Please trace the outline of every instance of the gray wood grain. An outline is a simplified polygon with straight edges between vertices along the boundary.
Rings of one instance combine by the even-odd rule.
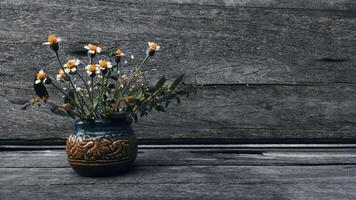
[[[7,199],[72,199],[104,198],[109,199],[148,199],[152,198],[167,199],[195,199],[199,198],[210,199],[274,199],[309,199],[313,200],[322,199],[354,199],[356,195],[353,189],[356,187],[355,178],[356,167],[332,166],[305,167],[257,166],[186,166],[158,167],[143,167],[137,168],[129,174],[115,178],[93,179],[78,177],[68,168],[53,168],[49,169],[33,168],[26,169],[20,168],[1,168],[0,173],[5,175],[0,177],[0,197]]]
[[[257,156],[253,154],[247,154],[217,153],[212,153],[210,149],[201,150],[197,149],[193,151],[210,152],[206,155],[197,156],[188,149],[181,150],[177,149],[143,149],[133,169],[128,173],[122,176],[106,178],[86,178],[77,176],[65,163],[63,150],[0,152],[0,199],[86,199],[90,198],[121,199],[149,199],[153,198],[166,199],[195,199],[199,198],[210,199],[327,199],[355,199],[356,195],[354,191],[356,174],[355,163],[347,165],[349,161],[355,157],[355,151],[346,150],[342,152],[318,152],[306,150],[292,153],[282,151],[269,152],[264,156]],[[332,159],[345,160],[344,165],[335,165]],[[300,166],[300,159],[305,161],[312,165]]]
[[[207,86],[199,89],[197,95],[184,99],[181,105],[170,107],[166,113],[152,113],[146,118],[142,118],[134,127],[139,139],[146,140],[161,140],[168,143],[185,139],[196,142],[210,140],[210,143],[225,141],[224,142],[241,143],[248,139],[254,139],[262,143],[274,138],[287,139],[314,139],[320,142],[324,139],[342,139],[348,142],[355,138],[355,112],[356,104],[354,100],[356,96],[355,84],[343,84],[327,85],[305,86],[256,86],[252,85],[248,86],[241,85],[229,86]],[[71,119],[55,116],[43,109],[35,107],[25,111],[7,102],[3,99],[0,105],[0,117],[5,120],[0,120],[0,139],[21,140],[41,140],[50,144],[52,140],[63,140],[69,134],[73,123]],[[18,94],[22,93],[19,89]]]
[[[226,165],[231,166],[311,166],[334,165],[356,165],[356,148],[340,149],[329,149],[325,148],[315,149],[306,148],[302,149],[296,149],[292,151],[284,149],[245,148],[245,149],[236,148],[212,149],[202,149],[198,148],[192,149],[187,148],[185,149],[173,148],[171,149],[157,148],[148,149],[144,148],[139,148],[138,157],[134,164],[136,167],[149,166],[212,166]],[[42,150],[0,151],[0,168],[69,168],[64,148],[60,150]]]
[[[7,96],[20,96],[33,95],[32,86],[32,73],[43,67],[53,74],[58,67],[53,54],[47,47],[41,45],[49,33],[55,33],[63,37],[61,56],[65,59],[76,57],[86,60],[83,45],[95,41],[102,46],[119,45],[128,56],[132,54],[137,58],[132,60],[127,56],[129,64],[122,67],[122,72],[128,72],[143,56],[148,40],[156,40],[162,47],[162,51],[155,56],[146,67],[148,71],[147,76],[152,82],[162,75],[173,77],[184,71],[187,75],[187,82],[191,84],[196,78],[197,84],[206,84],[195,97],[191,97],[178,107],[170,109],[168,113],[162,115],[154,114],[134,126],[140,140],[148,143],[158,141],[165,143],[220,143],[237,143],[249,141],[262,142],[277,138],[290,141],[297,139],[311,140],[319,142],[333,140],[347,142],[355,138],[355,78],[356,73],[354,65],[356,46],[356,42],[354,30],[356,25],[355,2],[351,0],[303,0],[295,1],[277,0],[263,1],[257,0],[235,1],[162,0],[148,1],[71,1],[61,0],[56,2],[43,0],[31,1],[0,1],[0,94]],[[70,132],[71,120],[54,116],[44,111],[33,110],[22,112],[15,106],[2,102],[0,108],[0,143],[23,143],[62,144],[66,135]]]
[[[205,84],[267,83],[269,84],[323,82],[355,82],[355,69],[352,65],[355,59],[356,41],[354,36],[355,12],[350,12],[322,9],[324,4],[331,9],[341,4],[348,8],[356,10],[352,1],[299,1],[292,3],[285,1],[242,1],[247,4],[252,3],[257,5],[250,7],[240,7],[241,1],[218,1],[213,5],[191,1],[185,1],[177,4],[157,1],[153,3],[145,2],[140,3],[108,1],[85,1],[81,2],[61,1],[52,2],[42,1],[31,2],[17,0],[1,2],[0,60],[1,80],[6,86],[29,87],[32,77],[28,75],[47,65],[50,72],[55,72],[58,67],[53,53],[40,44],[45,41],[48,34],[55,33],[64,38],[62,56],[67,59],[76,56],[82,59],[85,52],[82,45],[95,41],[105,47],[116,45],[120,45],[125,53],[135,55],[136,59],[129,62],[128,67],[136,64],[143,58],[148,39],[158,41],[162,47],[162,51],[147,65],[147,69],[158,69],[159,73],[150,72],[147,76],[156,79],[163,74],[172,77],[186,71],[188,83],[196,78],[198,83]],[[223,6],[229,2],[235,6]],[[263,4],[269,4],[270,8],[264,8]],[[321,9],[314,9],[315,4]],[[305,9],[297,9],[303,5]]]

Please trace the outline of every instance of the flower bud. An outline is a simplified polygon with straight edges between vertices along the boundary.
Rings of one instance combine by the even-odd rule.
[[[152,42],[148,42],[149,47],[147,51],[147,55],[150,56],[154,56],[155,52],[159,50],[160,48],[161,47],[156,44],[158,43]]]

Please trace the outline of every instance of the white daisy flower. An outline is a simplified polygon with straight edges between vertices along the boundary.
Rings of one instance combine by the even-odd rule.
[[[45,45],[53,45],[58,44],[58,42],[62,41],[62,39],[57,37],[56,35],[49,35],[48,37],[48,41],[42,44]]]
[[[95,65],[87,65],[86,68],[88,75],[92,76],[96,76],[95,75],[100,73],[100,71],[99,67],[98,67]]]
[[[35,84],[43,83],[47,81],[48,76],[42,69],[34,76],[36,77]]]
[[[158,51],[160,48],[161,47],[156,44],[158,43],[153,42],[148,42],[149,49],[148,47],[147,51],[147,55],[149,56],[153,56],[157,50]]]
[[[70,61],[69,59],[67,63],[63,65],[65,68],[65,72],[68,73],[72,73],[76,72],[77,68],[77,66],[81,65],[80,64],[80,60],[78,59],[71,59]]]
[[[112,67],[112,66],[111,62],[108,61],[104,59],[100,60],[99,59],[99,64],[97,64],[97,67],[101,68],[100,69],[100,70],[104,70],[111,69]]]
[[[64,81],[66,77],[66,76],[65,72],[61,69],[59,69],[58,74],[56,76],[57,81]]]
[[[101,53],[102,49],[101,48],[96,46],[97,45],[90,44],[83,47],[86,49],[87,49],[89,54],[92,54]]]
[[[160,47],[157,43],[153,42],[148,42],[149,48],[151,50],[156,51],[160,50]]]

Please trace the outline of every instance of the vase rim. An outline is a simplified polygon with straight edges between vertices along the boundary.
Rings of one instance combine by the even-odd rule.
[[[88,120],[84,120],[80,119],[75,121],[75,126],[78,127],[130,127],[132,122],[128,120],[124,119],[102,119]]]

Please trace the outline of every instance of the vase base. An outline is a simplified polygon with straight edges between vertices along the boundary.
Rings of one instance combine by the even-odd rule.
[[[73,162],[69,161],[69,163],[72,168],[78,175],[88,177],[101,177],[116,176],[124,174],[129,171],[132,165],[133,161],[114,162],[110,163],[93,163]]]

